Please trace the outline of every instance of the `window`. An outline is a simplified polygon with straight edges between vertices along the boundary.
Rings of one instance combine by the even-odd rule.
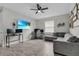
[[[50,33],[54,32],[54,21],[46,21],[45,24],[45,32],[49,32]]]

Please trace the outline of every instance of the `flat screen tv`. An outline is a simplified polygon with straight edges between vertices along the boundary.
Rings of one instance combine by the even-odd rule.
[[[17,28],[20,29],[30,29],[30,22],[23,20],[18,20],[17,23]]]

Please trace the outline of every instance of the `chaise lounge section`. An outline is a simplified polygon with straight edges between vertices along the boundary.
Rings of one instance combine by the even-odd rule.
[[[54,49],[54,53],[65,56],[79,56],[79,42],[74,43],[70,42],[57,41],[54,41],[54,47],[53,45]]]

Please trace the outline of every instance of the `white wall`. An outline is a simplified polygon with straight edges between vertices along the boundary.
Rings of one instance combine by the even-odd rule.
[[[55,24],[55,30],[54,28],[55,32],[69,32],[69,21],[68,23],[69,19],[68,16],[70,15],[66,14],[65,15],[55,16],[54,23],[55,21],[54,26]],[[60,23],[65,23],[65,26],[58,27],[56,26]]]
[[[30,39],[28,38],[30,34],[33,30],[35,27],[35,22],[33,18],[27,17],[26,16],[11,10],[6,8],[4,8],[2,12],[2,16],[3,20],[2,18],[3,26],[2,24],[3,31],[2,29],[3,33],[3,47],[5,45],[6,35],[6,29],[10,28],[14,28],[12,27],[12,23],[17,21],[17,20],[21,19],[31,22],[31,26],[29,30],[23,30],[23,37],[24,41]],[[14,39],[14,37],[10,38],[13,39]],[[0,16],[0,18],[1,18],[1,17]],[[15,39],[16,39],[16,38],[15,37]]]
[[[4,33],[3,28],[3,18],[2,11],[0,11],[0,47],[2,45],[2,41],[4,37],[3,34],[4,36],[3,31]]]
[[[69,32],[69,28],[68,17],[70,15],[67,14],[63,14],[65,15],[54,16],[46,18],[40,19],[36,21],[36,28],[46,29],[45,28],[45,24],[44,26],[45,21],[55,20],[54,21],[54,31],[57,32]],[[65,24],[65,26],[59,27],[57,27],[57,24],[62,23],[64,22]]]

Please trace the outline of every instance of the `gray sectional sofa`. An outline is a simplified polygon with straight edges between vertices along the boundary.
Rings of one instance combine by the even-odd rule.
[[[79,56],[79,42],[75,43],[69,42],[58,41],[54,41],[54,47],[53,45],[54,49],[54,53],[59,54],[65,56]]]

